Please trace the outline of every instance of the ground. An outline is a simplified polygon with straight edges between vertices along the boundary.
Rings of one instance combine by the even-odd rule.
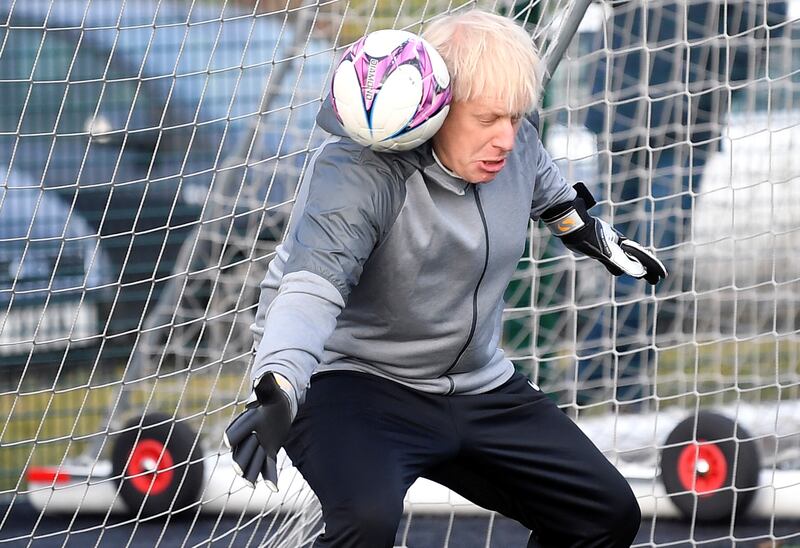
[[[227,516],[219,520],[207,516],[194,521],[194,515],[182,517],[168,522],[162,521],[120,525],[122,518],[111,518],[103,529],[101,517],[82,517],[72,522],[72,516],[48,517],[37,523],[38,513],[30,506],[17,502],[10,513],[8,506],[0,506],[0,547],[26,546],[39,548],[100,546],[142,548],[202,545],[212,547],[258,545],[254,539],[263,539],[270,523],[236,516]],[[738,548],[800,548],[800,520],[783,520],[770,523],[768,519],[737,523],[733,529],[735,543],[730,541],[731,527],[728,523],[692,529],[690,524],[674,520],[658,519],[654,527],[651,519],[643,520],[635,546],[667,546],[674,548],[697,546],[718,548],[734,546]],[[487,538],[490,522],[488,517],[457,517],[452,522],[446,517],[430,517],[414,516],[405,544],[409,548],[430,548],[443,547],[450,531],[448,546],[460,548],[508,548],[525,546],[527,532],[515,522],[497,516],[492,525],[492,536],[487,544]],[[400,525],[397,543],[402,543],[405,526],[405,521]],[[34,528],[37,539],[31,542],[30,535]],[[772,538],[788,537],[773,543]],[[64,531],[68,529],[72,531],[68,536]]]

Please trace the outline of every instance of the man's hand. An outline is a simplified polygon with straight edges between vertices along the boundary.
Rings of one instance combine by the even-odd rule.
[[[634,241],[626,238],[603,220],[592,218],[594,222],[594,227],[587,226],[586,234],[576,234],[576,238],[568,243],[565,238],[561,240],[571,249],[581,252],[598,260],[605,265],[609,272],[617,276],[626,274],[639,279],[643,278],[649,283],[655,285],[668,274],[666,269],[653,253]]]
[[[582,183],[577,183],[574,187],[579,194],[573,202],[557,205],[544,212],[542,219],[553,233],[571,250],[593,257],[605,265],[609,272],[617,276],[626,274],[639,279],[644,278],[649,284],[655,284],[669,275],[663,264],[653,253],[634,241],[626,238],[603,220],[597,219],[588,214],[587,210],[593,206],[595,202],[588,190]]]
[[[273,374],[267,373],[258,380],[254,386],[255,400],[247,404],[245,411],[235,418],[225,431],[223,441],[228,448],[232,449],[234,469],[253,487],[260,473],[270,489],[277,492],[278,473],[276,460],[277,454],[287,437],[291,421],[291,414],[289,396],[279,387]]]

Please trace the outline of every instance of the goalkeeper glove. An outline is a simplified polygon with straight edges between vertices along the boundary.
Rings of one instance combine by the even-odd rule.
[[[662,262],[658,260],[654,254],[633,240],[628,239],[603,220],[594,218],[587,212],[596,202],[584,184],[579,182],[574,186],[578,196],[571,202],[556,205],[545,211],[541,217],[552,233],[558,237],[569,249],[592,257],[604,264],[608,271],[615,276],[626,274],[639,279],[644,278],[649,284],[655,284],[666,277],[668,273]]]
[[[253,389],[256,399],[246,405],[245,410],[232,421],[225,431],[223,441],[228,448],[232,449],[234,470],[254,487],[260,472],[270,489],[276,492],[278,476],[276,459],[277,454],[287,437],[291,423],[290,396],[279,386],[273,373],[267,373],[255,381]]]

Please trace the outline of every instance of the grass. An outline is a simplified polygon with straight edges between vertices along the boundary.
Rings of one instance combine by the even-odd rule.
[[[29,465],[52,465],[82,455],[108,432],[107,420],[110,412],[118,425],[134,415],[157,410],[188,419],[193,429],[202,433],[209,449],[218,450],[221,430],[234,414],[233,402],[244,398],[242,365],[228,364],[223,367],[218,365],[199,371],[162,369],[160,377],[147,379],[128,385],[130,398],[126,404],[116,404],[124,368],[118,365],[106,369],[89,383],[88,370],[73,371],[54,381],[43,382],[39,374],[23,380],[21,391],[7,389],[0,396],[0,417],[3,417],[0,435],[0,496],[9,495],[25,487],[18,482]],[[685,343],[658,352],[656,392],[660,409],[677,406],[692,409],[695,405],[714,406],[739,400],[756,403],[800,398],[800,341],[792,338],[763,337],[745,341],[723,340],[705,343]],[[555,361],[555,367],[567,367],[572,360],[565,358]],[[609,406],[599,406],[597,412],[608,412]]]
[[[656,395],[662,401],[686,406],[686,397],[710,398],[715,405],[742,399],[752,402],[794,399],[800,397],[800,340],[793,338],[781,338],[764,336],[743,341],[727,340],[718,340],[705,343],[686,343],[661,352],[655,370],[657,380]]]
[[[226,371],[180,372],[159,378],[147,379],[127,386],[126,401],[120,402],[120,380],[124,370],[121,365],[102,372],[107,382],[85,384],[86,372],[74,372],[63,377],[54,387],[38,385],[32,379],[18,392],[4,392],[0,397],[0,455],[0,498],[24,487],[18,483],[28,466],[56,464],[85,455],[87,451],[96,448],[109,431],[117,429],[126,421],[144,413],[158,411],[186,418],[194,431],[201,431],[205,437],[220,439],[222,426],[233,416],[233,403],[241,399],[243,374],[241,367],[231,367]],[[112,427],[108,425],[109,415],[113,420]]]

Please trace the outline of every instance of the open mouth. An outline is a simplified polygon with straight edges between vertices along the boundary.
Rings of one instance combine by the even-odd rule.
[[[506,160],[504,159],[497,160],[491,160],[481,161],[482,168],[486,171],[494,173],[498,172],[504,167]]]

